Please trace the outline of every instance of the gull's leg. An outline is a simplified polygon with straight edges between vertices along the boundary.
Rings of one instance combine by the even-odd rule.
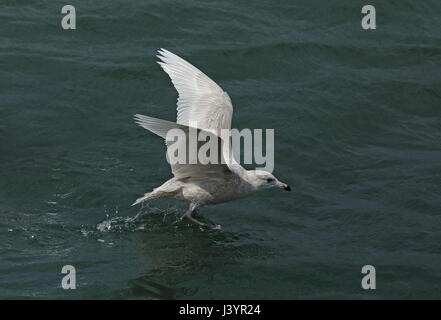
[[[189,209],[186,212],[182,217],[182,218],[186,217],[187,218],[193,222],[203,227],[211,228],[212,229],[221,229],[221,226],[219,225],[213,225],[205,223],[202,222],[193,217],[193,215],[196,211],[197,206],[190,205]]]

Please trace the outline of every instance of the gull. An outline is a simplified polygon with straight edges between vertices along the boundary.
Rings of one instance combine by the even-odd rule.
[[[220,137],[221,130],[230,130],[233,111],[231,99],[225,91],[206,75],[187,61],[164,49],[159,49],[157,57],[161,60],[157,62],[169,76],[178,93],[177,108],[177,123],[138,114],[134,116],[136,122],[142,127],[165,139],[168,148],[170,144],[166,138],[169,131],[173,129],[180,129],[187,134],[192,127],[199,132],[203,131],[221,141],[222,147],[221,156],[231,161],[220,161],[216,163],[203,164],[199,162],[195,164],[171,164],[171,169],[174,177],[136,200],[132,205],[138,204],[145,201],[161,198],[173,198],[188,203],[188,209],[183,216],[198,225],[214,229],[220,229],[221,225],[212,225],[197,220],[194,216],[198,208],[202,206],[226,202],[248,196],[260,190],[277,187],[291,192],[290,186],[281,182],[270,173],[262,170],[246,170],[231,156],[227,147]]]

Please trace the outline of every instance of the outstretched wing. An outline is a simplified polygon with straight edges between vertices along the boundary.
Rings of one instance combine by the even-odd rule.
[[[215,163],[204,164],[199,157],[196,157],[196,163],[192,164],[186,163],[170,163],[172,171],[175,177],[184,177],[191,176],[224,174],[230,172],[242,176],[244,169],[233,158],[228,144],[226,145],[222,139],[212,132],[200,129],[192,128],[186,125],[137,114],[135,118],[136,123],[148,130],[165,139],[167,138],[167,133],[171,130],[180,128],[187,138],[181,142],[177,141],[166,141],[168,149],[173,143],[184,143],[187,145],[180,150],[185,150],[186,154],[185,159],[189,160],[189,135],[190,129],[194,129],[198,137],[202,131],[207,137],[207,141],[213,139],[217,141],[217,146],[218,148],[214,154],[216,155]],[[206,142],[206,141],[197,141],[196,146],[196,154],[198,154],[200,149]]]
[[[160,49],[158,57],[161,61],[158,62],[164,70],[169,76],[179,95],[177,102],[177,124],[190,125],[197,128],[214,130],[220,136],[220,129],[230,129],[231,127],[233,108],[230,98],[217,84],[202,72],[188,62],[174,54],[164,49]]]

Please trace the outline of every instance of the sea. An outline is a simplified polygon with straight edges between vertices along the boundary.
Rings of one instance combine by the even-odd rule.
[[[282,0],[278,1],[124,0],[0,0],[0,299],[440,299],[441,295],[441,5],[439,1]],[[156,61],[159,48],[164,48],[193,63],[229,93],[234,107],[233,128],[274,129],[274,176],[291,186],[291,192],[273,188],[240,200],[201,208],[196,217],[206,222],[223,225],[221,230],[206,230],[181,218],[187,205],[172,199],[160,199],[132,207],[134,200],[172,177],[163,140],[134,124],[133,115],[138,113],[175,122],[177,91]],[[361,13],[365,5],[371,5],[369,13]],[[61,11],[68,4],[76,10]]]

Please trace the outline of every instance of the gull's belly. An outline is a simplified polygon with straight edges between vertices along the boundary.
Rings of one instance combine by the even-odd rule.
[[[238,181],[234,181],[222,179],[205,179],[202,181],[193,181],[185,184],[182,190],[181,196],[183,200],[201,205],[208,204],[213,204],[231,201],[248,196],[251,192],[250,187]]]

